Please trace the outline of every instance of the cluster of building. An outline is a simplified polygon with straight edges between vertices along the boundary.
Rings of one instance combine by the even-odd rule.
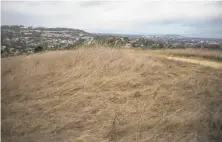
[[[163,46],[169,48],[179,47],[183,47],[198,48],[205,48],[218,49],[222,49],[222,39],[204,38],[189,37],[177,35],[163,35],[155,36],[152,35],[148,36],[143,36],[143,37],[154,41],[158,41],[165,45]]]
[[[59,48],[66,48],[76,45],[74,44],[79,44],[82,42],[88,42],[93,40],[93,36],[81,30],[64,28],[44,28],[40,27],[36,28],[31,27],[27,27],[15,25],[16,26],[1,26],[1,50],[2,56],[13,55],[15,55],[23,53],[33,53],[35,48],[39,46],[43,47],[45,51],[46,50],[51,50]]]
[[[21,25],[16,25],[10,26],[4,25],[6,26],[1,26],[1,52],[2,56],[14,55],[18,55],[24,53],[33,53],[35,50],[35,48],[41,46],[44,50],[48,50],[63,49],[74,47],[85,44],[88,45],[97,43],[98,44],[105,44],[111,46],[125,46],[137,48],[137,47],[146,48],[175,48],[182,47],[201,48],[205,48],[222,49],[222,40],[220,39],[193,38],[176,35],[153,35],[145,36],[117,35],[91,34],[79,29],[61,28],[55,28],[33,27],[25,27]]]

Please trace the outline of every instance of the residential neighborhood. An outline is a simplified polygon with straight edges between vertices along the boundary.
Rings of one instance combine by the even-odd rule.
[[[9,54],[18,54],[22,52],[25,53],[33,53],[35,48],[38,46],[42,46],[45,50],[48,50],[60,48],[66,48],[72,46],[76,43],[77,43],[81,41],[90,41],[94,38],[89,34],[81,30],[70,29],[64,28],[43,28],[39,27],[37,28],[29,27],[25,27],[21,25],[17,25],[13,26],[1,26],[1,47],[2,55]]]
[[[13,25],[11,26],[5,25],[1,27],[1,53],[3,57],[13,55],[17,55],[25,53],[25,54],[30,53],[34,53],[36,47],[41,46],[45,50],[67,49],[76,47],[82,45],[103,44],[113,47],[120,47],[145,48],[201,48],[222,49],[222,39],[213,39],[201,38],[189,37],[177,35],[121,35],[111,34],[89,33],[79,29],[61,28],[55,28],[33,27],[26,27],[22,25]]]

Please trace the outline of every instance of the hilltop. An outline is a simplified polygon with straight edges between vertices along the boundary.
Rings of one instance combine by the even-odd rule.
[[[171,60],[163,57],[157,56],[152,51],[132,50],[109,48],[94,47],[92,48],[80,48],[75,50],[63,51],[54,51],[23,56],[10,57],[2,59],[2,140],[23,142],[34,141],[82,141],[86,142],[111,141],[153,141],[158,142],[162,141],[167,142],[190,141],[221,141],[222,113],[222,92],[221,88],[222,84],[222,74],[221,69],[183,62]]]

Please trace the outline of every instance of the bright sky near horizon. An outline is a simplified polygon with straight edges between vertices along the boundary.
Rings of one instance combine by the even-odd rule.
[[[76,2],[68,1],[59,1],[43,2],[36,1],[28,2],[8,1],[1,2],[1,25],[12,25],[19,24],[27,26],[63,27],[82,29],[90,32],[111,33],[134,34],[176,34],[206,37],[213,37],[222,38],[222,1],[196,1],[192,2],[176,1],[166,1],[162,2],[158,1],[135,1],[74,1]]]

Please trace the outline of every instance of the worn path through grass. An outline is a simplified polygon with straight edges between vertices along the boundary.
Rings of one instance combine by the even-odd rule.
[[[186,57],[179,56],[166,54],[159,54],[159,52],[157,52],[150,50],[144,51],[144,50],[140,52],[136,50],[137,54],[132,54],[130,55],[142,56],[146,57],[147,56],[153,56],[162,58],[166,58],[167,59],[179,61],[191,63],[198,64],[203,66],[210,67],[218,69],[222,69],[222,62],[218,61],[210,60],[202,58]],[[128,53],[132,53],[135,51],[131,51]],[[139,53],[141,54],[138,54]]]
[[[216,68],[221,68],[222,70],[222,64],[221,62],[211,61],[203,59],[198,59],[183,57],[177,57],[167,56],[163,56],[168,59],[180,61],[192,63],[199,64],[204,66]]]

